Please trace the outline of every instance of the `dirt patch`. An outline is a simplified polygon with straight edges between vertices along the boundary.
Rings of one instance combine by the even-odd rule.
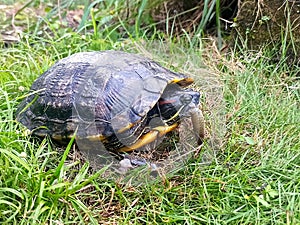
[[[51,22],[52,29],[56,29],[56,30],[60,28],[64,29],[69,28],[73,30],[76,30],[80,22],[83,15],[83,7],[79,5],[77,8],[71,10],[71,9],[61,7],[60,5],[56,6],[52,4],[30,4],[33,2],[29,1],[28,3],[24,4],[18,3],[18,2],[12,5],[0,5],[0,43],[2,42],[6,45],[8,45],[15,42],[19,42],[22,38],[24,33],[29,33],[33,32],[38,20],[42,17]],[[40,29],[43,30],[48,29],[48,24],[46,24]]]
[[[152,16],[157,28],[169,34],[180,34],[184,31],[192,34],[201,31],[205,31],[205,33],[216,34],[216,2],[212,0],[207,1],[201,0],[193,0],[189,1],[179,0],[168,0],[158,5],[152,12]],[[228,20],[232,20],[236,14],[237,8],[237,0],[224,0],[220,2],[220,10],[221,24],[226,26]]]
[[[41,8],[31,8],[26,6],[28,5],[23,5],[20,3],[16,3],[12,5],[0,5],[0,44],[3,40],[4,43],[8,43],[17,42],[19,41],[23,31],[28,27],[28,24],[35,20],[36,17],[44,15],[43,14],[44,10]]]
[[[291,1],[273,0],[260,0],[256,1],[240,1],[238,13],[234,25],[235,28],[233,32],[233,42],[237,42],[245,47],[258,50],[263,46],[268,45],[278,49],[281,54],[280,57],[284,54],[283,56],[286,56],[292,61],[298,60],[296,56],[300,53],[300,28],[299,24],[300,20],[300,5],[299,1],[289,0]]]

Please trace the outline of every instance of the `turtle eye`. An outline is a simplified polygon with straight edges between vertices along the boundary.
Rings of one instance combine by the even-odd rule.
[[[192,101],[193,97],[193,96],[189,94],[185,94],[181,96],[180,99],[180,100],[183,105],[187,105]]]

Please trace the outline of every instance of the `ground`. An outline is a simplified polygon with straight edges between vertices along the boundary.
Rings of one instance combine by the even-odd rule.
[[[63,3],[69,3],[74,1],[59,1],[61,8],[51,1],[27,1],[31,3],[18,13],[13,24],[11,13],[22,8],[26,3],[13,7],[9,5],[2,6],[6,18],[1,16],[1,31],[16,31],[13,26],[18,18],[19,35],[7,38],[0,46],[0,131],[0,221],[5,224],[189,224],[300,224],[300,198],[299,194],[300,182],[300,144],[299,140],[300,126],[300,98],[299,67],[295,64],[287,62],[285,57],[279,57],[274,63],[275,52],[263,46],[258,50],[247,48],[238,44],[231,46],[224,37],[222,40],[226,49],[219,47],[216,37],[207,35],[185,33],[175,37],[154,29],[152,23],[145,27],[120,19],[118,10],[126,8],[127,1],[97,1],[98,7],[91,8],[73,5],[68,7],[76,12],[73,16],[75,26],[67,26],[64,13],[68,8]],[[72,144],[58,148],[48,138],[42,139],[30,138],[25,128],[15,120],[15,112],[20,102],[28,95],[31,83],[58,60],[76,52],[99,50],[112,49],[138,53],[148,57],[175,71],[184,73],[195,78],[196,88],[203,93],[201,100],[208,128],[207,138],[200,151],[183,166],[171,174],[159,174],[158,179],[148,180],[146,176],[140,177],[143,182],[134,176],[130,179],[105,177],[105,168],[92,172],[89,161],[82,161]],[[217,150],[207,165],[203,163],[203,154],[213,148]],[[128,1],[136,4],[134,12],[142,11],[144,1]],[[78,22],[76,18],[81,12],[83,19]],[[270,22],[267,16],[259,18]],[[42,16],[36,18],[34,12]]]
[[[295,1],[269,0],[249,1],[245,0],[240,2],[239,9],[234,22],[234,26],[235,28],[233,32],[234,40],[239,39],[239,43],[252,49],[258,50],[263,46],[267,45],[271,48],[279,49],[280,55],[283,57],[288,56],[290,62],[300,62],[297,56],[300,52],[300,37],[299,39],[300,27],[298,26],[300,19],[300,5]]]

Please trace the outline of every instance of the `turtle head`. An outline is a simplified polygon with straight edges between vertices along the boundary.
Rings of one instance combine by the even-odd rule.
[[[182,89],[179,85],[175,84],[171,84],[173,85],[168,85],[158,102],[158,105],[161,117],[168,123],[174,123],[171,121],[178,120],[182,117],[186,117],[190,116],[190,110],[194,109],[195,108],[199,108],[200,93],[196,92],[191,89]]]
[[[198,142],[201,143],[204,136],[204,119],[201,111],[199,107],[200,97],[200,93],[194,91],[190,89],[183,89],[177,85],[173,87],[172,86],[165,90],[158,103],[159,112],[162,118],[168,125],[170,125],[178,121],[184,117],[190,117],[192,122],[194,132],[198,137]]]

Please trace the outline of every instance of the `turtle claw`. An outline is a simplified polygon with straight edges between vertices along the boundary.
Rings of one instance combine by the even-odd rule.
[[[126,159],[122,159],[119,163],[120,167],[116,170],[121,174],[126,174],[128,170],[133,169],[134,167],[131,163],[129,159],[125,158]]]
[[[119,164],[120,166],[118,170],[120,173],[124,174],[130,170],[131,169],[137,168],[143,166],[148,166],[151,171],[157,171],[158,169],[157,165],[153,163],[151,163],[142,158],[130,158],[129,156],[125,156],[125,158],[120,161]]]
[[[131,159],[130,161],[132,165],[136,167],[139,166],[144,166],[148,164],[146,160],[144,159]]]

